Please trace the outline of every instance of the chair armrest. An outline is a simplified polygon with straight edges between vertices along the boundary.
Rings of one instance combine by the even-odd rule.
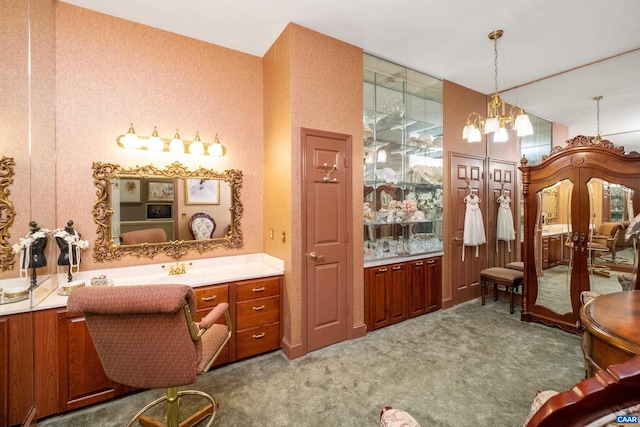
[[[198,323],[198,327],[202,329],[207,329],[217,322],[225,313],[229,307],[229,303],[220,303],[210,312]]]

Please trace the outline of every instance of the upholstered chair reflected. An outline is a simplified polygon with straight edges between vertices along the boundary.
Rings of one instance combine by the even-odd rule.
[[[624,227],[622,223],[616,222],[604,222],[599,225],[593,235],[589,246],[592,252],[593,253],[598,251],[611,254],[613,263],[616,259],[616,246],[620,233],[624,233]]]
[[[189,229],[194,240],[203,240],[212,238],[216,228],[216,224],[213,218],[207,214],[202,212],[198,212],[193,215],[190,219],[189,224]]]
[[[153,285],[77,288],[69,297],[67,307],[70,312],[83,314],[90,334],[106,374],[112,381],[133,387],[145,389],[166,388],[166,395],[150,403],[135,414],[127,425],[131,427],[138,419],[141,425],[191,426],[211,416],[207,426],[212,424],[218,405],[216,401],[210,394],[195,390],[178,391],[178,387],[194,383],[198,374],[208,371],[231,337],[232,331],[228,303],[220,303],[197,324],[193,319],[196,308],[195,294],[189,285],[167,285]],[[179,400],[184,395],[200,396],[209,402],[206,406],[182,421],[178,410]],[[145,415],[146,411],[166,400],[166,424]]]

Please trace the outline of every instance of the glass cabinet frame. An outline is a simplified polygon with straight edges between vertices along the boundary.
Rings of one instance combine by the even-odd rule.
[[[407,256],[442,251],[443,161],[443,134],[442,81],[432,77],[364,53],[364,92],[363,131],[364,157],[363,162],[364,184],[364,261]]]

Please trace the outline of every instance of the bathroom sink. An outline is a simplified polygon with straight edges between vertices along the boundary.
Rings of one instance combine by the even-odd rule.
[[[199,274],[189,273],[185,274],[175,275],[170,275],[164,276],[151,280],[150,283],[157,284],[182,284],[191,285],[200,284],[205,281],[205,277]]]

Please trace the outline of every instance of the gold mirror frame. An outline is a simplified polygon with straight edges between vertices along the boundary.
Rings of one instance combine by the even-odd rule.
[[[14,170],[15,162],[13,158],[3,156],[0,160],[0,271],[12,270],[15,262],[15,256],[12,249],[12,245],[9,242],[10,234],[9,229],[14,222],[15,214],[15,210],[13,204],[9,199],[10,191],[9,187],[13,182]]]
[[[152,258],[159,253],[163,253],[177,260],[191,250],[201,253],[216,247],[239,248],[243,246],[243,240],[240,222],[243,212],[243,208],[240,198],[240,189],[242,185],[242,170],[230,170],[220,173],[201,167],[192,172],[178,162],[174,162],[165,169],[158,169],[152,165],[140,166],[131,169],[127,169],[116,164],[93,162],[93,177],[97,190],[98,198],[94,205],[92,213],[97,227],[97,238],[95,244],[93,256],[98,261],[109,261],[118,259],[125,255]],[[111,235],[113,209],[111,205],[111,183],[113,178],[123,176],[148,178],[146,177],[216,179],[223,180],[229,183],[231,190],[231,228],[226,237],[203,240],[196,240],[190,241],[180,240],[158,243],[147,243],[132,245],[114,245]]]

